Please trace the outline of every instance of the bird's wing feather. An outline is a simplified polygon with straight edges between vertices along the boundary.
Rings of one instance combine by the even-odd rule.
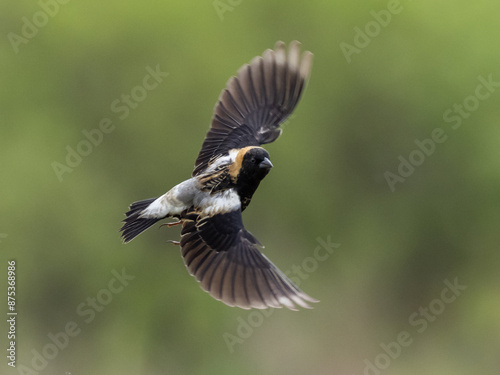
[[[279,308],[284,306],[295,311],[297,305],[308,308],[307,302],[317,302],[298,288],[271,262],[255,247],[259,245],[258,240],[243,227],[240,209],[226,213],[202,218],[197,213],[189,214],[184,218],[181,241],[182,255],[188,271],[200,282],[202,288],[215,298],[230,306],[237,306],[244,309],[273,307]]]
[[[312,54],[308,50],[300,58],[300,42],[292,41],[287,56],[284,42],[277,42],[274,50],[269,49],[264,52],[262,57],[256,57],[249,63],[240,68],[236,77],[232,77],[227,83],[226,87],[221,93],[215,108],[211,126],[208,132],[196,161],[193,176],[197,175],[205,170],[209,163],[216,157],[227,154],[229,150],[251,146],[257,146],[272,142],[278,138],[281,133],[280,125],[293,111],[299,100],[309,77],[312,64]]]

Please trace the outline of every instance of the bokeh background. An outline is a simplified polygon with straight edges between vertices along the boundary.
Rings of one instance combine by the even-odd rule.
[[[1,44],[1,168],[0,271],[1,311],[6,311],[7,259],[17,261],[17,369],[10,369],[4,356],[0,364],[1,374],[340,374],[498,374],[500,370],[500,255],[500,167],[500,98],[499,3],[480,1],[271,1],[72,1],[66,2],[5,1],[0,4]],[[266,245],[265,252],[281,270],[289,270],[307,293],[321,300],[312,310],[255,312],[230,308],[210,298],[186,272],[178,248],[165,241],[179,238],[179,228],[153,228],[126,246],[121,243],[117,229],[130,202],[159,195],[189,176],[211,118],[213,106],[223,86],[239,67],[279,41],[296,39],[315,55],[312,77],[299,105],[278,142],[267,146],[275,166],[259,189],[244,216],[245,225]],[[386,172],[398,174],[399,164],[439,127],[447,138],[422,160],[412,154],[418,165],[390,189]],[[65,164],[69,146],[73,151],[104,118],[112,120],[100,143],[83,151],[86,155],[57,177],[53,163]],[[162,81],[127,113],[114,111],[111,104],[135,90],[137,96],[150,67],[165,73]],[[341,245],[325,260],[313,258],[320,238]],[[124,269],[132,280],[117,293],[110,293],[109,282]],[[444,280],[466,286],[451,303],[450,295]],[[59,334],[72,321],[78,326],[78,334],[67,341]],[[6,315],[2,317],[0,341],[2,349],[8,348]],[[390,345],[407,331],[406,346]],[[60,348],[55,351],[49,334],[58,336]],[[478,88],[482,78],[498,83]],[[359,48],[347,56],[342,48]],[[302,267],[302,277],[292,270]],[[383,343],[393,355],[384,354]]]

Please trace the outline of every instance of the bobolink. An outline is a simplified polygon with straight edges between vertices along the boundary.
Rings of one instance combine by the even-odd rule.
[[[184,261],[189,272],[201,283],[201,287],[213,297],[229,305],[247,309],[251,308],[286,307],[295,311],[297,305],[309,308],[308,302],[317,302],[294,285],[286,276],[256,248],[262,244],[243,227],[242,212],[249,204],[259,184],[273,166],[268,152],[261,145],[275,141],[281,134],[280,124],[291,114],[298,102],[309,78],[313,54],[307,51],[300,57],[300,43],[295,41],[290,44],[287,54],[284,42],[277,42],[273,51],[269,49],[238,70],[237,76],[230,78],[215,107],[213,120],[195,164],[191,178],[175,186],[162,196],[133,203],[126,215],[121,231],[124,242],[128,242],[160,220],[169,217],[176,217],[180,221],[166,225],[182,224],[180,244]]]

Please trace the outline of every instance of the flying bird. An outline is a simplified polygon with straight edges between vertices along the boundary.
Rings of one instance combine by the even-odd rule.
[[[257,248],[264,246],[243,226],[242,213],[249,204],[260,183],[273,167],[269,154],[261,145],[275,141],[282,132],[280,126],[294,110],[304,90],[310,75],[313,54],[307,51],[300,55],[300,43],[296,41],[290,42],[287,54],[285,44],[279,40],[273,50],[269,49],[240,68],[236,76],[229,79],[215,106],[212,122],[196,161],[192,177],[175,186],[162,196],[132,203],[120,229],[123,241],[127,243],[160,220],[173,217],[179,220],[165,225],[182,225],[180,245],[182,256],[188,271],[212,297],[228,305],[248,309],[252,308],[285,307],[295,311],[297,305],[309,309],[308,302],[319,302],[301,290]]]

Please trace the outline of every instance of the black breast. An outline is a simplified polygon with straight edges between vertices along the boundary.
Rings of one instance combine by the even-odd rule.
[[[242,207],[242,211],[248,206],[250,202],[253,195],[257,189],[260,183],[268,173],[269,171],[268,169],[258,168],[251,168],[247,169],[243,166],[237,178],[236,184],[235,186],[240,198]]]

